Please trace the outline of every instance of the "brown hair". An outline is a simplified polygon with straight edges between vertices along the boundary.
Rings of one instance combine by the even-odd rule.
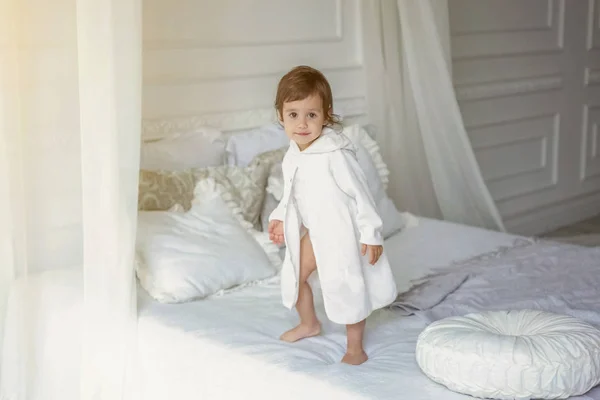
[[[340,118],[332,112],[333,108],[333,98],[330,86],[326,78],[320,71],[308,66],[297,66],[284,75],[279,82],[275,102],[275,107],[281,116],[283,112],[283,106],[284,102],[290,102],[304,99],[312,95],[317,95],[321,97],[325,118],[325,126],[332,127],[340,125]]]

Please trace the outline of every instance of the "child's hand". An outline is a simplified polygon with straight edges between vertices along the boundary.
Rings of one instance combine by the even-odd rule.
[[[369,262],[372,266],[373,265],[377,262],[381,255],[383,251],[383,246],[379,245],[370,245],[362,244],[361,252],[363,256],[367,254],[368,251],[369,257]]]
[[[269,222],[268,229],[269,237],[272,242],[278,245],[282,245],[284,242],[284,237],[283,222],[279,220],[273,220]]]

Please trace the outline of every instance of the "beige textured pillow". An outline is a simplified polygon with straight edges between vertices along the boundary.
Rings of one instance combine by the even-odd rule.
[[[195,178],[191,171],[164,171],[166,170],[155,171],[141,170],[139,176],[138,210],[149,211],[161,211],[168,210],[179,203],[185,210],[189,210],[193,196],[195,184]]]
[[[285,155],[289,147],[287,146],[282,148],[274,150],[269,151],[261,154],[255,157],[249,165],[250,167],[265,166],[269,172],[273,165],[277,164],[282,162]]]
[[[266,191],[266,185],[269,171],[265,164],[258,164],[247,167],[225,166],[199,168],[183,171],[140,171],[139,196],[138,209],[146,211],[167,210],[177,204],[181,204],[186,211],[190,209],[194,194],[194,188],[198,182],[211,178],[225,189],[229,196],[239,204],[245,219],[256,227],[260,228],[260,214]]]

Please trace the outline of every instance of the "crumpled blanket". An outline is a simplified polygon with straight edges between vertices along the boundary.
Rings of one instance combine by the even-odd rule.
[[[513,245],[437,270],[416,282],[409,291],[402,293],[390,307],[406,315],[416,315],[428,322],[432,322],[443,318],[487,310],[530,309],[538,309],[575,316],[600,327],[600,247],[588,248],[569,244],[536,240],[517,239]]]
[[[518,239],[513,246],[503,247],[493,252],[440,269],[416,282],[410,290],[399,295],[397,299],[390,307],[406,315],[415,315],[429,323],[445,318],[489,310],[537,309],[573,316],[600,328],[600,247],[588,248],[569,244],[545,241]],[[575,400],[600,400],[600,387],[596,387],[585,395],[571,398]]]

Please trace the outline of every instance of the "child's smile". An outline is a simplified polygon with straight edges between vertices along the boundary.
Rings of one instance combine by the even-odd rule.
[[[313,95],[301,100],[293,101],[284,103],[282,113],[279,120],[284,124],[284,129],[288,137],[295,142],[301,150],[305,150],[321,135],[325,119],[325,114],[321,97],[317,95]]]

